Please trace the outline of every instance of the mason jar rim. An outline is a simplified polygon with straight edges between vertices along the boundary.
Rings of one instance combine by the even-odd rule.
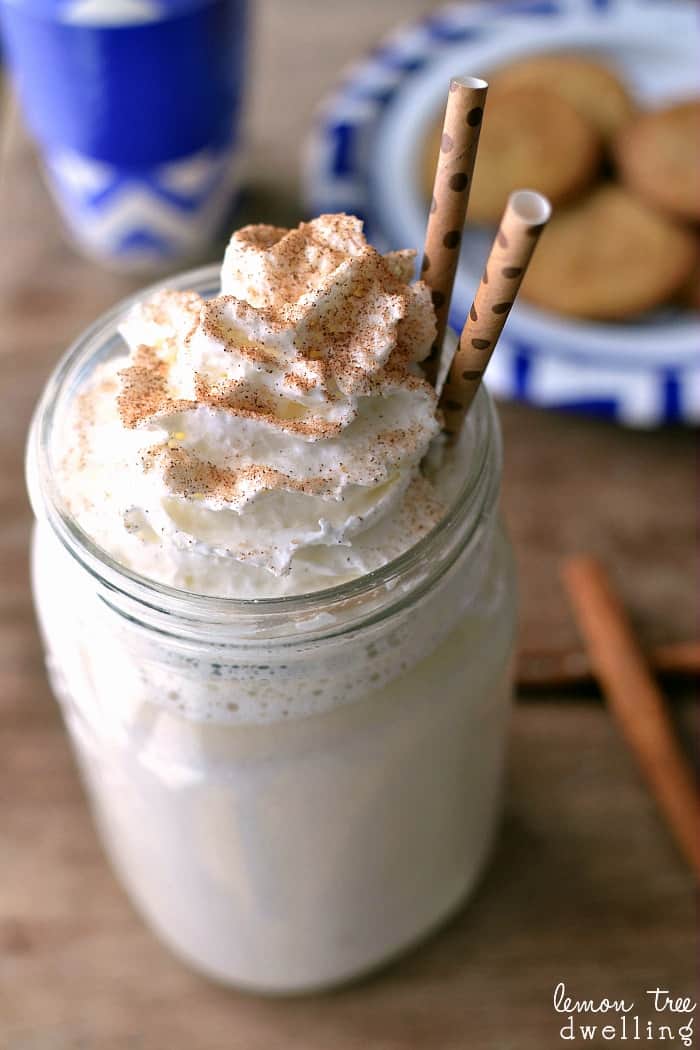
[[[61,357],[45,386],[32,418],[27,447],[27,480],[36,519],[44,512],[52,529],[66,550],[110,593],[135,601],[141,609],[178,615],[187,620],[223,624],[231,623],[231,618],[251,616],[262,622],[298,613],[307,614],[322,607],[325,613],[378,591],[391,594],[396,584],[430,560],[434,571],[429,575],[432,583],[443,574],[474,537],[486,509],[497,498],[502,456],[501,434],[493,401],[482,383],[470,412],[480,427],[472,462],[459,491],[442,518],[427,534],[401,554],[373,571],[328,588],[297,594],[256,598],[220,597],[182,590],[141,575],[122,563],[93,541],[62,503],[51,458],[51,434],[57,410],[88,370],[100,359],[109,357],[110,346],[119,338],[118,325],[130,308],[162,289],[197,291],[205,297],[218,291],[219,264],[210,264],[161,280],[118,302],[82,332]],[[387,616],[406,593],[399,593],[384,611]],[[468,526],[453,552],[455,535],[466,522]]]

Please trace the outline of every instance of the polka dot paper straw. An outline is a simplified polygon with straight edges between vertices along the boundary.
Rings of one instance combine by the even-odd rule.
[[[543,196],[533,191],[521,190],[511,194],[490,252],[479,287],[463,329],[448,376],[440,397],[440,405],[444,413],[446,431],[452,435],[457,433],[470,406],[514,301],[541,233],[551,214],[550,202]]]
[[[427,226],[421,276],[431,289],[437,320],[437,335],[430,354],[423,364],[426,376],[433,385],[436,381],[463,231],[488,84],[485,80],[469,77],[459,77],[451,80],[446,109],[437,168]]]

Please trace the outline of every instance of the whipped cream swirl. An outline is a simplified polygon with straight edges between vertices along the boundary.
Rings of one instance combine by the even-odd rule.
[[[130,349],[129,358],[99,366],[89,388],[78,397],[63,473],[70,507],[93,538],[137,571],[173,585],[208,593],[245,597],[314,590],[367,572],[407,549],[437,521],[443,508],[418,467],[437,431],[436,397],[417,365],[429,352],[435,333],[434,313],[426,284],[413,281],[414,252],[378,253],[365,241],[360,220],[343,214],[323,216],[292,230],[263,225],[246,227],[232,235],[222,266],[220,295],[207,301],[194,292],[164,291],[133,309],[120,330]]]

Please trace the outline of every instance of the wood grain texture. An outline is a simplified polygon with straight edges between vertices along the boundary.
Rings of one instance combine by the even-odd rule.
[[[0,421],[0,1050],[471,1050],[548,1050],[559,1045],[551,1003],[552,988],[561,979],[579,995],[617,995],[641,1001],[643,989],[657,985],[692,995],[695,949],[693,887],[617,734],[597,702],[520,704],[513,720],[511,774],[503,835],[485,880],[469,906],[442,933],[381,975],[331,996],[285,1002],[246,997],[205,983],[170,957],[141,925],[115,882],[98,847],[63,730],[44,677],[28,592],[27,551],[30,521],[21,475],[26,426],[39,388],[64,346],[99,312],[132,289],[135,282],[112,276],[81,260],[64,240],[25,138],[14,129],[0,175],[2,251],[0,274],[0,364],[3,404]],[[646,645],[695,636],[695,454],[693,436],[678,429],[643,435],[568,416],[505,405],[502,414],[506,445],[504,504],[520,568],[522,641],[531,649],[578,647],[577,635],[556,575],[560,557],[579,549],[594,550],[608,565]],[[251,98],[250,199],[246,220],[297,221],[297,175],[289,165],[317,97],[334,82],[339,66],[356,56],[397,18],[428,10],[426,0],[356,0],[339,33],[338,7],[305,0],[260,0]],[[676,711],[689,745],[694,712],[680,696]],[[280,83],[286,84],[284,108],[277,104]]]

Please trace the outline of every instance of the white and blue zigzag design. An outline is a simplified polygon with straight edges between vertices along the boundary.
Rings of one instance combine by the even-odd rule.
[[[136,174],[122,172],[106,164],[66,151],[55,152],[46,159],[50,185],[66,221],[79,242],[93,255],[119,265],[166,264],[186,255],[213,234],[230,203],[235,167],[232,149],[221,151],[203,150],[194,155]]]

